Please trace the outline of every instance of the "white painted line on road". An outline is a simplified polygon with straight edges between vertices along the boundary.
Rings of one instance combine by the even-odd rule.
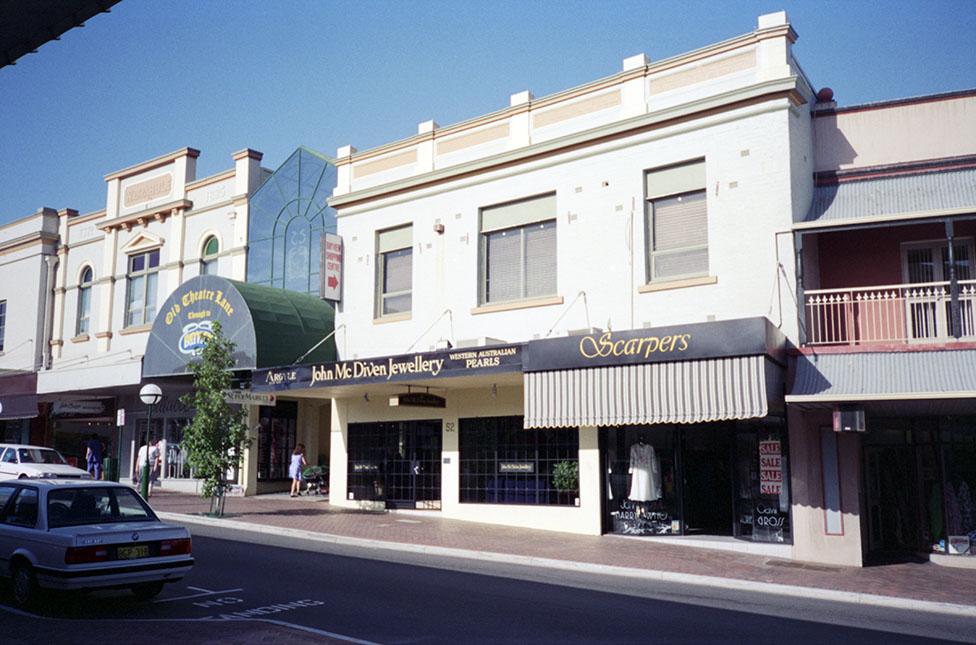
[[[188,589],[200,592],[210,592],[212,591],[204,588],[203,588],[192,586],[187,586],[187,590]]]
[[[214,591],[208,591],[204,590],[200,593],[170,598],[166,598],[154,600],[153,603],[162,603],[204,597],[212,595],[225,594],[242,591],[242,588],[233,589]],[[196,589],[192,587],[188,587],[188,589]]]
[[[396,519],[395,521],[401,523],[416,524],[420,524],[423,522],[416,520],[400,519]]]
[[[260,622],[293,629],[360,645],[380,645],[379,643],[303,625],[273,619],[261,618],[232,618],[232,622]],[[111,620],[122,622],[216,622],[220,620],[212,617],[200,618],[115,618]],[[48,620],[78,620],[76,619],[66,619],[35,614],[0,604],[0,610],[26,618]],[[94,622],[99,619],[87,619]]]
[[[378,643],[328,631],[293,623],[271,619],[261,619],[261,622],[264,622],[291,628],[313,634],[362,645],[379,645]]]
[[[438,556],[560,570],[652,580],[740,591],[782,595],[815,600],[830,601],[944,614],[972,618],[976,617],[976,606],[803,586],[657,570],[639,570],[618,566],[491,552],[350,537],[291,528],[266,526],[235,520],[220,519],[165,512],[156,512],[161,518],[186,524],[221,528],[228,532],[222,539],[232,539],[231,532],[271,534],[280,537],[289,537],[328,544]]]

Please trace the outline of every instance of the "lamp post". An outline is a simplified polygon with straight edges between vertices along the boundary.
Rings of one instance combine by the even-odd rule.
[[[139,395],[142,402],[148,406],[147,423],[145,442],[146,450],[146,458],[141,470],[140,485],[140,493],[144,499],[148,499],[149,480],[150,472],[150,440],[151,422],[153,406],[159,403],[162,398],[162,392],[158,385],[152,384],[146,384],[140,390]]]

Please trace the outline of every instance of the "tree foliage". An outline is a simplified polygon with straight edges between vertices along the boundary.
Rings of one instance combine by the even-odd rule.
[[[247,436],[246,413],[244,409],[236,410],[225,401],[225,392],[232,388],[232,376],[234,343],[223,336],[219,322],[215,322],[210,336],[206,338],[199,362],[191,363],[189,368],[194,378],[194,390],[180,398],[182,404],[196,409],[191,424],[185,428],[181,445],[186,451],[188,464],[203,481],[202,496],[209,497],[223,493],[226,486],[226,472],[240,467],[244,449],[251,443]]]

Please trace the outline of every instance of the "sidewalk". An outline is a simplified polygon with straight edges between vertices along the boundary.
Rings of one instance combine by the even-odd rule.
[[[767,584],[801,587],[792,594],[812,596],[846,593],[848,601],[910,606],[916,601],[957,605],[946,609],[976,617],[976,574],[973,570],[950,568],[927,563],[907,563],[865,568],[839,567],[801,563],[761,556],[657,543],[650,539],[637,539],[615,536],[587,536],[500,526],[440,518],[436,513],[370,513],[333,508],[322,500],[270,496],[226,499],[226,518],[214,520],[198,517],[209,510],[209,501],[196,496],[159,492],[150,501],[158,512],[186,514],[185,521],[221,522],[255,530],[292,529],[340,539],[378,541],[394,549],[426,547],[464,551],[482,559],[542,559],[573,567],[629,572],[678,581],[745,588],[755,585],[757,591]],[[849,594],[889,597],[890,601],[867,598],[859,599]],[[690,576],[711,577],[710,583]]]

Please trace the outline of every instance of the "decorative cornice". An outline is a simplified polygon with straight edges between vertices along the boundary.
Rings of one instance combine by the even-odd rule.
[[[39,243],[50,242],[57,242],[59,238],[59,234],[46,231],[37,231],[0,243],[0,254],[10,252]]]
[[[78,217],[78,211],[74,209],[65,208],[58,211],[58,217]]]
[[[753,85],[696,100],[677,106],[643,114],[595,128],[468,162],[334,197],[328,200],[329,205],[337,209],[350,207],[378,199],[408,192],[524,163],[682,123],[777,99],[787,99],[790,105],[802,105],[807,101],[797,89],[798,76],[760,82]]]
[[[98,229],[103,230],[124,229],[128,231],[135,225],[145,225],[151,220],[163,221],[172,214],[179,210],[187,210],[192,208],[193,202],[184,198],[130,214],[114,218],[96,225]]]
[[[140,163],[108,174],[103,177],[106,182],[115,179],[119,179],[144,172],[172,162],[184,156],[195,158],[199,157],[200,151],[189,147],[185,147],[160,156]]]
[[[627,70],[572,88],[455,124],[442,127],[432,132],[415,135],[374,148],[355,153],[335,160],[335,165],[340,166],[363,161],[416,145],[421,142],[432,138],[436,140],[467,130],[471,130],[490,123],[508,119],[523,112],[537,110],[624,83],[631,80],[656,74],[736,50],[754,46],[765,40],[784,37],[792,43],[796,41],[798,35],[788,23],[758,30],[672,57]]]
[[[232,178],[236,175],[236,170],[232,168],[225,171],[186,184],[185,189],[186,192],[197,189]]]
[[[102,218],[106,215],[106,209],[101,209],[103,210],[95,211],[90,213],[79,215],[69,218],[68,227],[83,223]]]

